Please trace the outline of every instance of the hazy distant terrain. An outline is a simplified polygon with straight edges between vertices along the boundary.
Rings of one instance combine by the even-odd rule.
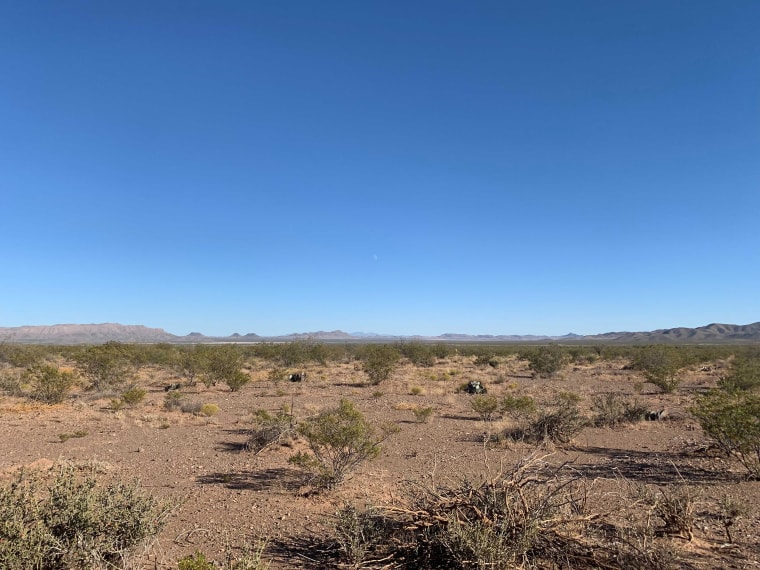
[[[229,336],[215,337],[196,332],[183,336],[174,335],[160,328],[151,328],[140,325],[125,325],[113,323],[91,324],[62,324],[43,326],[0,327],[0,342],[52,344],[96,344],[110,341],[146,343],[261,342],[284,342],[311,339],[323,341],[341,341],[352,342],[408,340],[447,342],[611,342],[631,344],[636,343],[703,343],[748,342],[760,340],[760,322],[745,325],[721,324],[715,323],[695,328],[682,327],[643,332],[613,332],[587,336],[571,334],[559,336],[523,335],[475,335],[448,333],[437,336],[417,336],[383,335],[372,333],[348,333],[341,331],[321,331],[266,337],[251,333],[244,334],[234,333]]]

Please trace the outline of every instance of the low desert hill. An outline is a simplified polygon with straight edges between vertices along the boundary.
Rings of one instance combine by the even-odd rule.
[[[398,340],[436,342],[465,342],[500,343],[519,342],[536,343],[557,342],[561,343],[594,342],[611,342],[623,344],[666,343],[706,343],[751,342],[760,341],[760,322],[746,325],[721,324],[715,323],[696,328],[681,327],[644,332],[615,332],[584,336],[571,333],[561,336],[519,335],[475,335],[448,333],[437,336],[415,336],[381,335],[370,333],[347,333],[339,330],[289,334],[281,336],[263,337],[253,333],[242,334],[237,333],[221,337],[206,336],[196,331],[184,336],[173,335],[160,328],[151,328],[140,325],[125,325],[113,323],[93,324],[63,324],[42,326],[0,327],[0,343],[49,344],[98,344],[110,341],[141,343],[270,342],[290,342],[304,340],[359,342],[363,341],[390,342]]]

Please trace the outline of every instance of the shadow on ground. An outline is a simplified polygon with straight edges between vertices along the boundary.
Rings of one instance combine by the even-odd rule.
[[[573,446],[572,451],[608,459],[605,463],[586,464],[582,463],[582,458],[572,464],[572,468],[582,475],[589,478],[623,478],[637,482],[663,485],[683,482],[688,483],[710,483],[732,481],[739,476],[719,469],[707,469],[691,461],[687,461],[681,453],[651,452],[588,446]]]
[[[273,468],[258,471],[230,472],[213,473],[199,477],[197,481],[202,484],[217,485],[222,485],[229,489],[261,491],[269,490],[296,491],[304,484],[304,473],[300,470],[285,468]]]

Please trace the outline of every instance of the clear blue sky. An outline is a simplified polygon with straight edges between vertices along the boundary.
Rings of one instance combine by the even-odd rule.
[[[286,333],[336,329],[397,334],[565,334],[704,325],[713,322],[744,324],[760,320],[760,2],[754,1],[354,1],[54,1],[0,0],[0,326],[108,322],[162,327],[176,334]]]

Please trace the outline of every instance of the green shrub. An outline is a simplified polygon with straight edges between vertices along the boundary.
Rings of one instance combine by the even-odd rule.
[[[128,347],[120,342],[108,342],[102,345],[91,346],[77,352],[73,357],[84,374],[91,382],[91,388],[97,391],[102,391],[122,386],[128,382],[134,375],[134,369]]]
[[[220,409],[218,405],[211,403],[202,404],[198,412],[201,415],[207,417],[211,417],[217,414]]]
[[[298,426],[297,431],[308,443],[311,454],[300,452],[290,458],[290,462],[307,470],[313,474],[312,482],[316,488],[331,490],[344,481],[348,473],[364,462],[378,456],[381,450],[381,443],[392,433],[399,431],[396,427],[389,424],[378,426],[371,425],[351,401],[343,399],[337,408],[328,410],[311,419],[305,420]]]
[[[499,400],[494,396],[482,394],[471,397],[470,404],[472,408],[484,422],[490,422],[493,418],[499,408]]]
[[[208,346],[198,344],[189,349],[183,348],[176,357],[174,368],[187,381],[187,385],[194,386],[208,367],[207,361],[212,348]]]
[[[268,379],[274,383],[276,387],[287,378],[287,373],[285,369],[281,367],[275,367],[270,369],[268,373]]]
[[[391,376],[395,369],[400,358],[399,352],[393,347],[389,345],[371,345],[367,347],[365,355],[364,369],[369,378],[370,385],[377,385],[386,380]]]
[[[396,344],[396,349],[413,364],[417,366],[427,367],[431,367],[435,364],[436,356],[432,346],[415,341],[410,342],[401,342]]]
[[[696,417],[705,433],[729,456],[736,458],[747,470],[753,478],[760,478],[760,394],[744,392],[732,393],[716,390],[698,398],[694,406],[689,411]]]
[[[39,365],[45,354],[45,347],[34,345],[13,345],[0,343],[0,362],[4,361],[12,366],[20,368],[29,368]]]
[[[202,380],[207,387],[219,383],[225,383],[230,387],[231,391],[237,391],[251,379],[242,371],[244,356],[238,347],[231,345],[223,345],[221,346],[215,346],[206,352],[202,360],[202,371],[201,376]]]
[[[500,406],[500,410],[505,414],[519,421],[536,413],[535,401],[529,396],[515,396],[508,394],[502,400]]]
[[[418,423],[427,423],[432,415],[434,411],[433,407],[416,407],[412,409],[412,411]]]
[[[594,413],[592,423],[598,427],[614,427],[625,424],[635,423],[644,419],[647,412],[647,408],[618,394],[609,393],[597,395],[593,399],[592,410]]]
[[[581,414],[578,404],[580,397],[573,393],[564,392],[559,394],[547,408],[540,410],[536,413],[526,417],[519,426],[509,428],[496,437],[497,441],[506,438],[533,443],[550,442],[561,445],[569,442],[588,425],[588,420]]]
[[[257,410],[254,414],[254,421],[257,425],[251,432],[248,440],[246,444],[246,449],[259,453],[263,449],[272,444],[282,442],[287,440],[295,434],[295,420],[288,406],[283,406],[275,415],[265,410]]]
[[[733,391],[748,391],[757,390],[760,386],[760,358],[756,357],[737,357],[733,362],[727,376],[721,379],[719,384],[724,390]]]
[[[164,398],[164,402],[163,406],[165,410],[170,411],[181,409],[183,402],[184,395],[178,391],[173,390],[167,393]]]
[[[122,402],[129,407],[133,407],[143,401],[147,393],[146,390],[137,387],[133,387],[128,390],[122,393],[120,397]]]
[[[489,366],[493,368],[497,368],[499,364],[499,361],[494,354],[490,353],[485,353],[477,356],[474,361],[474,364],[479,367],[484,367]]]
[[[31,390],[30,394],[31,398],[50,404],[55,404],[63,401],[75,383],[75,378],[73,374],[69,372],[59,370],[57,367],[45,364],[39,364],[26,369],[22,375],[21,382],[31,385]]]
[[[13,480],[0,486],[0,566],[5,570],[63,570],[71,568],[118,568],[125,555],[145,539],[158,533],[163,526],[170,507],[144,495],[137,483],[127,484],[119,482],[101,487],[93,476],[79,477],[71,467],[61,467],[49,485],[44,484],[42,473],[19,471]]]
[[[211,561],[207,559],[205,555],[201,551],[197,551],[191,555],[187,555],[178,561],[178,570],[217,570],[217,566]]]
[[[671,393],[677,388],[681,381],[678,374],[685,362],[683,356],[676,347],[661,345],[652,345],[639,348],[633,362],[633,368],[642,371],[647,380],[658,387],[665,393]]]
[[[541,346],[534,350],[522,354],[521,358],[528,361],[530,368],[536,377],[541,378],[551,377],[560,371],[566,362],[566,358],[565,354],[560,346],[553,344],[546,346]]]

